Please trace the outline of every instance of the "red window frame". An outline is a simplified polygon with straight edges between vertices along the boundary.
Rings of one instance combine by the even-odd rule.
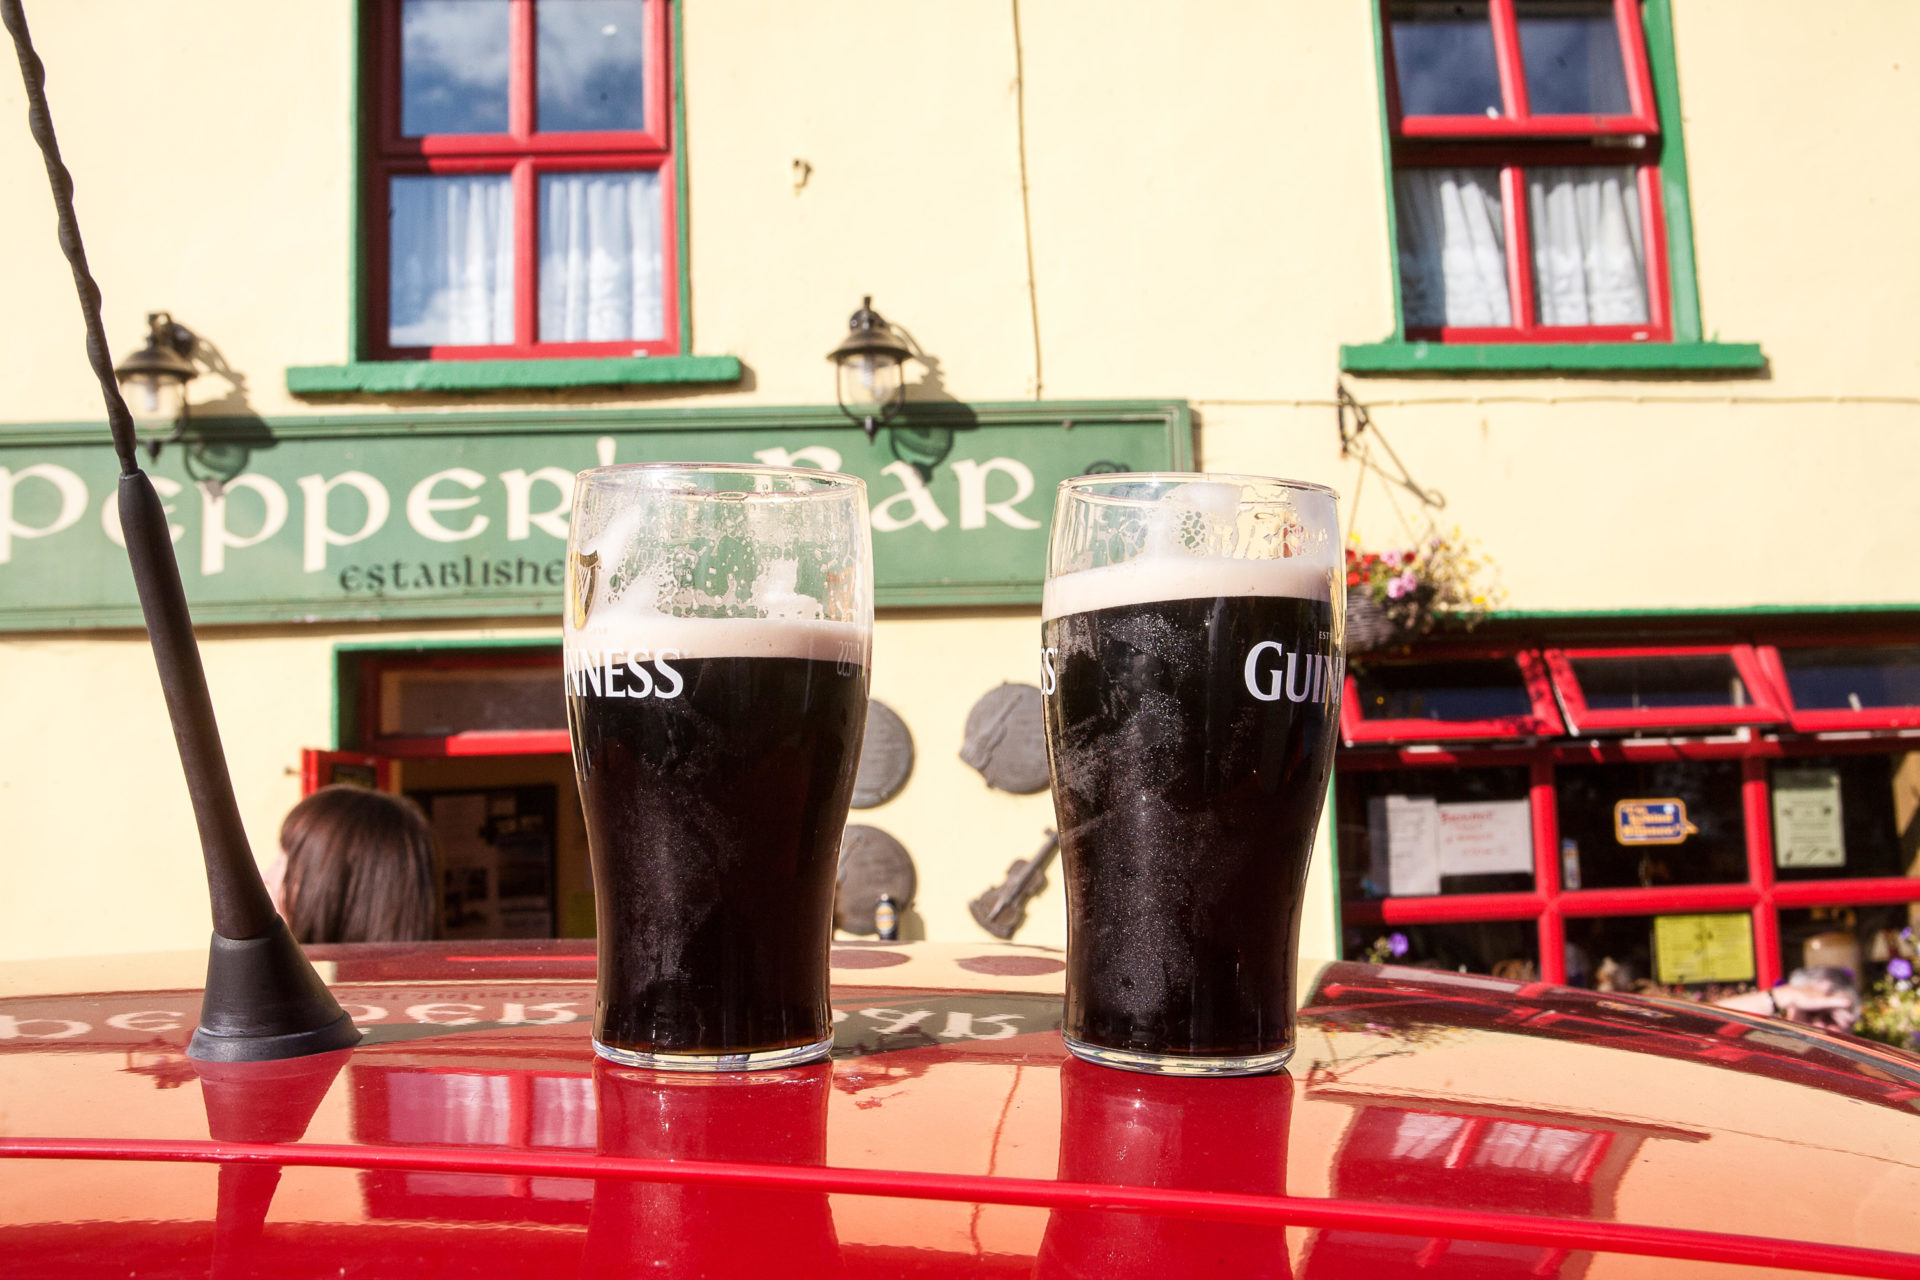
[[[401,135],[401,0],[378,0],[370,5],[369,84],[375,87],[362,214],[367,244],[369,345],[373,359],[488,360],[677,354],[681,351],[676,187],[671,119],[668,0],[646,0],[645,129],[634,131],[541,133],[534,128],[537,93],[535,0],[509,0],[509,128],[503,135]],[[514,257],[514,338],[506,344],[397,347],[390,342],[390,286],[389,194],[391,178],[422,175],[506,174],[512,181]],[[658,171],[661,209],[662,338],[606,342],[540,342],[538,335],[538,184],[542,173],[640,169]]]
[[[1341,718],[1342,738],[1349,744],[1388,744],[1428,741],[1496,740],[1560,735],[1564,731],[1543,662],[1534,651],[1524,650],[1517,652],[1482,650],[1447,653],[1447,660],[1514,659],[1534,710],[1531,715],[1474,720],[1444,721],[1428,719],[1366,719],[1362,713],[1357,679],[1350,670],[1344,678]]]
[[[1447,740],[1446,726],[1424,721],[1375,722],[1400,736],[1356,740],[1346,726],[1358,709],[1350,675],[1336,777],[1389,770],[1526,768],[1529,778],[1534,886],[1532,890],[1375,898],[1343,897],[1341,919],[1350,928],[1528,920],[1536,925],[1543,982],[1564,982],[1567,919],[1743,912],[1751,917],[1756,980],[1764,988],[1782,980],[1780,911],[1820,907],[1856,907],[1920,903],[1920,876],[1897,876],[1779,880],[1774,863],[1770,765],[1805,757],[1879,754],[1920,749],[1920,707],[1808,713],[1793,710],[1776,644],[1543,649],[1532,657],[1569,699],[1567,735],[1533,742]],[[1737,882],[1639,888],[1567,889],[1563,883],[1556,771],[1562,765],[1738,760],[1747,878]],[[1690,655],[1727,654],[1755,700],[1755,706],[1596,713],[1587,711],[1568,659]],[[1780,632],[1766,639],[1831,647],[1912,645],[1913,633],[1834,635]],[[1420,656],[1434,660],[1530,655],[1528,649],[1438,646]],[[1673,729],[1671,736],[1569,740],[1598,727]],[[1609,727],[1594,723],[1593,717],[1622,719]]]
[[[1394,182],[1402,170],[1438,167],[1498,168],[1500,173],[1508,287],[1513,324],[1506,326],[1405,326],[1407,339],[1457,343],[1671,342],[1673,337],[1669,260],[1659,161],[1661,138],[1640,0],[1613,0],[1630,108],[1626,115],[1534,115],[1530,108],[1514,0],[1487,0],[1503,104],[1501,116],[1405,115],[1401,103],[1393,48],[1391,0],[1378,0]],[[1539,324],[1533,277],[1532,235],[1526,200],[1526,170],[1533,166],[1624,166],[1635,169],[1647,272],[1648,321],[1644,324],[1567,326]]]
[[[1751,645],[1587,649],[1547,649],[1542,652],[1546,668],[1565,709],[1570,733],[1577,735],[1593,731],[1775,725],[1787,719],[1776,681],[1765,671]],[[1618,659],[1723,656],[1729,658],[1753,701],[1746,707],[1688,706],[1634,710],[1590,710],[1572,664],[1577,661]]]
[[[1791,727],[1799,733],[1844,733],[1879,730],[1898,730],[1920,728],[1920,706],[1913,705],[1850,709],[1817,709],[1803,710],[1794,705],[1781,650],[1798,646],[1761,646],[1756,651],[1757,662],[1777,689]],[[1816,638],[1807,647],[1832,648],[1831,641],[1822,643]]]

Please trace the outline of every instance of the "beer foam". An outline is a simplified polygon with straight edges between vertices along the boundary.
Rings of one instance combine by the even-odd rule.
[[[724,618],[678,617],[649,611],[615,608],[591,616],[583,627],[566,629],[566,648],[576,651],[660,652],[667,649],[684,658],[794,658],[841,662],[850,659],[865,666],[871,630],[854,622],[807,618]]]
[[[1074,572],[1050,579],[1044,587],[1043,620],[1101,609],[1171,600],[1245,596],[1281,596],[1330,601],[1335,563],[1329,553],[1258,559],[1232,557],[1150,554],[1117,564]]]

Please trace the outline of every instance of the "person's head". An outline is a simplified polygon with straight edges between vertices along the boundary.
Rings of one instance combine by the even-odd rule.
[[[437,878],[431,829],[418,805],[402,797],[358,787],[336,785],[323,788],[294,806],[283,822],[279,838],[286,860],[283,895],[289,929],[300,943],[414,941],[434,938],[438,916]]]

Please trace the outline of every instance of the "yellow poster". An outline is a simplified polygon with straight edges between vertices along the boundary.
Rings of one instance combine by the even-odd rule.
[[[1743,914],[1665,915],[1654,919],[1654,945],[1657,980],[1664,986],[1708,982],[1750,982],[1755,976],[1751,916]]]

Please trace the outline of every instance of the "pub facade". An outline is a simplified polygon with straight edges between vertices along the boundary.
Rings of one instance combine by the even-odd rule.
[[[305,790],[341,780],[414,795],[437,827],[450,937],[587,936],[593,899],[560,699],[559,614],[572,475],[611,462],[706,459],[845,469],[869,484],[879,598],[873,693],[893,713],[858,823],[874,877],[906,895],[906,936],[984,938],[967,905],[1042,847],[1054,817],[1044,788],[993,752],[1022,747],[1007,685],[1037,684],[1038,605],[1053,487],[1081,472],[1205,469],[1298,477],[1343,491],[1355,616],[1388,623],[1353,639],[1340,759],[1311,881],[1305,948],[1521,978],[1711,994],[1821,963],[1883,973],[1920,898],[1920,576],[1904,445],[1920,411],[1920,371],[1899,335],[1920,274],[1904,219],[1920,169],[1863,124],[1911,114],[1920,22],[1863,0],[1823,8],[1668,0],[1367,0],[1203,5],[766,5],[726,0],[346,0],[295,6],[70,1],[31,12],[116,357],[159,348],[185,361],[184,405],[137,397],[255,852],[270,859],[280,818]],[[114,520],[113,464],[30,139],[0,130],[0,219],[15,250],[0,338],[9,386],[0,414],[0,802],[9,833],[0,956],[199,946],[205,927],[193,833]],[[829,357],[868,298],[904,350],[902,396],[869,431]],[[1019,942],[1065,941],[1058,868],[1028,904]],[[127,127],[160,102],[175,138],[155,149]],[[1399,608],[1436,591],[1445,551],[1457,610]]]

